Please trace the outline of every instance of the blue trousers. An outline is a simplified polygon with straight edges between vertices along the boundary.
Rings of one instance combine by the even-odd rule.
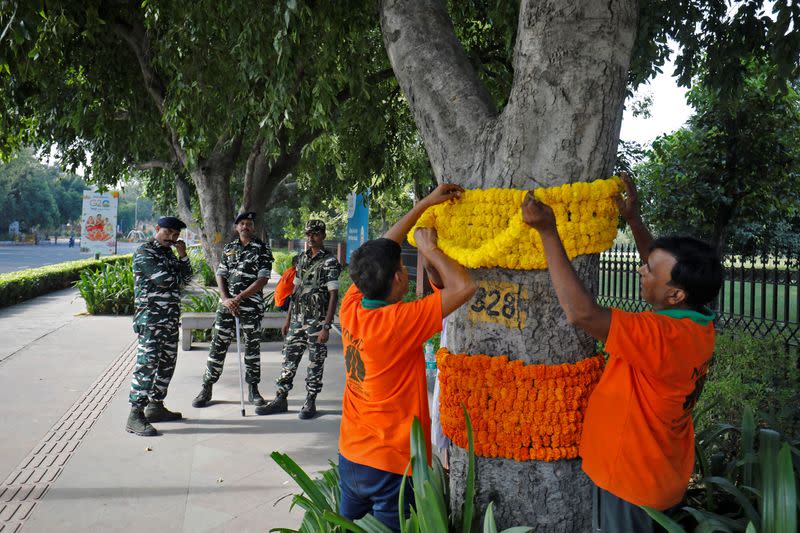
[[[371,514],[380,521],[395,531],[400,531],[399,510],[399,502],[400,486],[404,476],[352,462],[339,453],[339,468],[341,496],[339,514],[351,520],[359,519],[367,514]],[[414,500],[411,484],[411,478],[407,478],[405,487],[404,506],[404,516],[408,516],[410,507]]]
[[[593,533],[602,533],[632,532],[639,533],[656,533],[666,531],[652,519],[646,512],[637,505],[631,503],[621,499],[596,485],[592,481],[593,514]],[[680,504],[663,512],[668,515],[674,514],[680,506]]]

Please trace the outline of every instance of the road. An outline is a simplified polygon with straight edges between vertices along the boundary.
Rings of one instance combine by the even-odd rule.
[[[0,245],[0,273],[6,273],[24,269],[32,268],[74,260],[92,258],[89,253],[81,253],[77,242],[75,247],[69,248],[65,238],[64,242],[56,245],[48,243],[37,245],[26,244],[22,245]],[[118,243],[118,254],[125,254],[133,252],[139,243]]]

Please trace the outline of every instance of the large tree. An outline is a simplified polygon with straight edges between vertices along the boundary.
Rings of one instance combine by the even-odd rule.
[[[453,181],[471,188],[505,187],[530,188],[608,177],[614,165],[626,88],[650,77],[669,54],[668,37],[676,38],[683,47],[677,62],[680,78],[686,82],[702,63],[726,91],[734,91],[743,73],[739,58],[756,49],[773,51],[779,57],[783,76],[797,70],[797,37],[787,32],[792,20],[797,24],[797,11],[778,2],[778,22],[760,13],[761,2],[750,2],[729,13],[725,1],[658,2],[629,0],[521,0],[507,53],[513,68],[513,81],[506,98],[499,99],[487,87],[487,79],[459,40],[450,17],[460,9],[455,1],[450,12],[444,0],[382,0],[380,13],[385,45],[393,68],[415,119],[438,181]],[[520,310],[528,315],[515,329],[494,322],[470,321],[470,302],[448,319],[448,344],[452,352],[509,356],[527,363],[571,363],[593,354],[594,342],[567,323],[552,290],[547,272],[479,269],[471,274],[484,287],[510,288],[520,296]],[[538,531],[589,531],[589,487],[578,460],[525,463],[502,459],[477,459],[477,504],[481,512],[493,500],[498,526],[531,525]],[[465,452],[454,445],[451,449],[451,498],[458,509],[465,479]],[[485,6],[488,16],[482,23],[501,32],[508,27],[508,2],[474,2]],[[597,256],[582,256],[572,263],[590,288],[596,288]]]

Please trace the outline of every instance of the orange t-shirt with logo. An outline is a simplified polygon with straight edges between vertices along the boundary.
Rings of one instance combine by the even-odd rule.
[[[609,359],[601,379],[589,399],[580,448],[584,471],[596,485],[630,503],[664,510],[680,502],[686,489],[694,464],[694,431],[691,413],[702,389],[714,347],[713,313],[709,315],[683,310],[635,313],[612,309],[611,325],[605,346]]]
[[[416,301],[405,303],[401,302],[373,309],[367,309],[362,306],[362,294],[353,284],[342,299],[340,318],[346,369],[346,377],[339,442],[339,452],[352,462],[403,475],[410,460],[410,428],[415,415],[421,421],[430,455],[430,420],[424,360],[422,344],[442,328],[441,295],[439,291]]]

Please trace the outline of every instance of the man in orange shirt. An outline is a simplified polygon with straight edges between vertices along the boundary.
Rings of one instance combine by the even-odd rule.
[[[568,321],[604,343],[609,359],[601,379],[590,398],[585,417],[580,451],[583,469],[593,483],[593,532],[655,532],[656,525],[639,506],[668,510],[681,502],[694,464],[694,431],[691,413],[702,389],[714,347],[714,313],[705,306],[716,297],[722,283],[723,269],[715,250],[710,245],[689,237],[670,237],[653,240],[639,213],[636,190],[629,176],[622,175],[628,197],[616,199],[622,215],[631,227],[643,264],[639,269],[642,295],[653,311],[634,313],[600,307],[576,275],[558,235],[552,210],[528,193],[522,207],[523,220],[540,232],[553,286]]]
[[[435,229],[417,229],[415,234],[418,250],[423,256],[434,287],[434,294],[406,304],[401,300],[408,290],[408,273],[401,261],[401,243],[422,213],[429,207],[460,196],[463,189],[456,185],[442,184],[416,205],[380,239],[368,241],[352,254],[349,268],[353,284],[343,298],[340,313],[346,369],[346,378],[339,443],[339,468],[341,493],[340,514],[352,520],[370,513],[392,529],[399,530],[398,496],[402,477],[410,461],[410,427],[415,416],[425,430],[430,454],[430,420],[422,343],[441,329],[442,318],[456,310],[474,294],[475,286],[465,269],[438,249]],[[413,497],[409,490],[404,501],[409,505]]]

